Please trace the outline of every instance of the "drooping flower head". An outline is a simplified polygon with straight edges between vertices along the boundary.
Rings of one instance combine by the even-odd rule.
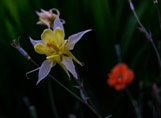
[[[126,85],[131,83],[134,78],[134,72],[130,69],[128,67],[125,63],[120,63],[118,64],[112,68],[111,72],[108,74],[107,75],[109,78],[107,80],[108,85],[115,88],[117,90],[121,90],[127,87],[126,86]]]
[[[76,79],[78,78],[77,74],[75,70],[75,67],[73,63],[73,60],[79,64],[82,65],[82,63],[75,58],[70,51],[71,49],[72,51],[76,43],[80,40],[83,35],[92,30],[86,30],[75,34],[68,37],[68,39],[64,39],[65,35],[64,33],[64,29],[62,24],[60,21],[59,17],[57,16],[54,22],[54,26],[53,31],[50,29],[45,29],[42,34],[41,37],[42,40],[33,40],[31,37],[30,40],[33,45],[36,52],[40,54],[45,54],[46,56],[46,60],[42,63],[40,67],[38,76],[38,80],[37,84],[48,75],[52,67],[56,65],[56,63],[60,65],[64,70],[67,74],[70,79],[70,76],[69,71]]]
[[[39,22],[38,20],[37,24],[45,25],[49,28],[52,28],[53,26],[54,21],[58,15],[59,18],[60,14],[60,13],[58,9],[54,8],[53,8],[48,11],[41,9],[41,12],[36,11],[36,13],[39,17]],[[65,21],[62,19],[60,19],[62,24],[65,24]],[[56,13],[53,13],[54,10]]]

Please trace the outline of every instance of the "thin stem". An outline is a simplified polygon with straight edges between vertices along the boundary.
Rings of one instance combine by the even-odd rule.
[[[91,104],[94,109],[95,107],[92,101],[89,97],[87,93],[84,88],[82,88],[84,93],[85,94],[87,98],[89,103]]]
[[[83,82],[82,82],[78,72],[77,69],[77,67],[76,70],[78,76],[78,80],[75,78],[74,78],[77,83],[78,84],[80,88],[79,88],[83,93],[86,97],[88,99],[83,100],[88,104],[88,101],[92,107],[95,108],[94,104],[93,103],[89,97],[86,91],[83,86]],[[76,67],[76,64],[75,66]]]
[[[52,110],[54,117],[55,118],[59,118],[56,107],[54,106],[56,106],[54,100],[53,94],[52,87],[51,83],[49,81],[51,80],[48,80],[48,85],[49,97],[51,104]],[[36,66],[39,67],[39,66],[32,58],[28,59]]]
[[[161,28],[161,17],[160,10],[158,4],[158,0],[153,0],[153,2],[157,10],[158,18],[160,26],[160,30]]]
[[[30,102],[28,98],[26,97],[24,97],[23,100],[27,107],[29,111],[30,115],[31,118],[37,118],[37,114],[36,110],[34,106],[30,105]]]
[[[39,66],[32,58],[28,59],[36,66],[39,67]]]
[[[149,101],[148,104],[152,112],[153,116],[153,118],[161,118],[157,116],[157,111],[153,103],[151,102],[153,101]]]
[[[149,34],[140,21],[135,11],[136,10],[132,10],[135,17],[138,23],[143,30],[143,31],[145,34],[145,36],[149,39],[147,40],[151,40],[151,36],[150,38]]]
[[[158,51],[153,41],[151,42],[155,51],[159,62],[160,68],[161,70],[161,59]]]
[[[92,110],[90,111],[94,111],[93,112],[98,118],[102,118],[101,115],[99,115],[93,107],[88,104],[88,102],[86,102],[83,100],[73,92],[69,89],[66,87],[61,83],[54,77],[50,74],[48,76],[50,77],[58,84],[72,95],[77,99],[83,103],[90,109]],[[22,54],[20,50],[19,52],[26,57],[27,56],[28,57],[27,60],[30,60],[35,66],[39,67],[39,65],[29,56],[25,50],[22,51],[24,51],[26,55]],[[11,44],[14,48],[19,49],[20,47],[20,46],[19,42],[12,42]],[[82,88],[85,94],[85,90],[83,88],[82,86]],[[80,82],[77,81],[79,84],[80,86]],[[54,113],[56,111],[53,109]],[[48,92],[51,93],[51,90]],[[52,108],[54,108],[54,107],[52,105]],[[52,101],[51,101],[52,103],[54,102]],[[91,104],[92,106],[92,101]]]
[[[156,107],[158,114],[159,118],[161,118],[161,108],[160,110],[161,105],[160,105],[159,92],[158,87],[156,83],[154,83],[152,87],[155,100],[156,100]]]
[[[56,107],[53,95],[52,86],[49,78],[48,83],[49,98],[51,103],[52,111],[53,109],[54,118],[59,118],[59,117]]]
[[[128,89],[127,87],[126,89],[125,89],[128,96],[132,105],[133,105],[135,112],[137,116],[137,118],[143,118],[141,116],[140,109],[137,103],[134,99],[132,95]]]
[[[120,45],[119,44],[115,44],[115,50],[118,61],[118,63],[121,63],[122,62],[121,57]]]
[[[48,76],[51,78],[58,84],[68,92],[78,100],[83,103],[90,109],[92,110],[90,111],[94,111],[93,112],[98,118],[102,118],[100,114],[98,114],[94,108],[88,104],[78,96],[76,94],[66,87],[54,77],[50,74]],[[30,59],[29,59],[35,66],[39,67],[39,66],[34,60]],[[77,80],[77,82],[78,82],[78,81]]]
[[[68,92],[75,97],[75,98],[83,103],[90,109],[94,112],[97,117],[98,115],[98,118],[103,118],[94,110],[96,109],[94,109],[88,104],[86,104],[84,100],[83,100],[69,89],[66,87],[56,79],[56,78],[49,74],[50,79],[51,78],[58,84]]]
[[[132,10],[132,11],[138,23],[142,29],[142,30],[144,33],[147,39],[151,42],[157,56],[158,62],[159,62],[160,70],[160,74],[161,72],[161,59],[158,51],[154,43],[150,32],[149,34],[142,24],[139,19],[134,9],[134,6]],[[131,1],[129,0],[130,4],[132,4],[133,5]]]

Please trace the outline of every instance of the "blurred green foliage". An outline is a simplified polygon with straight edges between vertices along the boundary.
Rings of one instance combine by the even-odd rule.
[[[155,102],[152,92],[152,84],[157,83],[160,87],[159,65],[153,47],[143,34],[138,31],[138,25],[130,9],[128,0],[50,0],[0,0],[0,17],[1,15],[0,24],[0,51],[1,55],[0,62],[1,68],[0,75],[0,118],[32,118],[28,109],[23,99],[27,97],[32,105],[34,105],[36,109],[38,118],[54,118],[51,107],[48,90],[48,78],[43,80],[40,85],[36,86],[37,76],[37,71],[29,75],[30,79],[26,79],[25,73],[35,68],[37,68],[29,62],[15,49],[11,47],[10,42],[20,36],[20,42],[22,46],[39,65],[45,58],[44,56],[36,54],[33,49],[28,37],[31,36],[33,39],[40,40],[40,36],[45,27],[43,26],[36,25],[38,18],[35,11],[40,11],[41,8],[47,10],[54,8],[58,8],[61,14],[60,17],[66,20],[65,28],[66,38],[70,35],[86,29],[93,29],[92,32],[86,34],[76,46],[73,53],[77,58],[85,63],[84,67],[77,66],[80,76],[83,80],[85,88],[89,94],[90,98],[93,102],[97,110],[103,117],[112,114],[112,118],[135,118],[135,113],[125,91],[116,91],[108,86],[106,82],[107,78],[107,74],[116,63],[117,65],[117,57],[115,53],[115,44],[120,44],[121,49],[122,61],[128,64],[130,68],[134,70],[135,74],[135,79],[129,87],[135,99],[139,99],[139,95],[143,96],[141,104],[142,104],[142,114],[144,117],[148,116],[152,116],[153,113],[147,105],[150,100]],[[53,81],[50,81],[52,84],[54,98],[56,107],[60,118],[67,118],[69,114],[74,113],[80,118],[95,118],[96,116],[86,106],[79,102]],[[152,0],[143,0],[139,1],[134,1],[136,11],[141,21],[148,30],[152,32],[155,44],[159,47],[160,38],[161,38],[157,14],[155,7],[153,4]],[[60,81],[74,91],[78,91],[71,87],[76,83],[69,81],[64,71],[59,67],[57,66],[53,68],[51,73]]]

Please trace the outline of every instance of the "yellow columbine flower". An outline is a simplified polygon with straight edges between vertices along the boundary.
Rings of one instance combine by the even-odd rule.
[[[39,22],[38,20],[37,24],[45,25],[49,28],[52,28],[53,26],[54,21],[58,15],[59,17],[60,15],[60,13],[58,9],[54,8],[53,8],[48,11],[41,9],[41,12],[36,11],[36,13],[39,17]],[[62,18],[61,20],[61,23],[64,24],[65,24],[65,22]],[[53,13],[54,10],[56,13]]]
[[[71,50],[73,50],[74,46],[81,38],[84,34],[90,31],[91,31],[91,29],[80,32],[75,34],[68,37],[68,39],[64,39],[65,34],[64,33],[64,29],[62,24],[60,21],[59,17],[56,17],[55,21],[54,22],[54,26],[53,31],[50,29],[45,29],[41,36],[41,39],[43,40],[33,40],[31,37],[30,40],[33,45],[36,52],[40,54],[44,54],[46,55],[46,59],[41,65],[39,69],[38,77],[38,81],[37,84],[48,75],[52,67],[56,65],[57,62],[64,70],[67,74],[70,79],[70,75],[69,72],[77,79],[78,79],[78,76],[75,70],[75,67],[73,63],[73,60],[79,64],[82,65],[82,63],[75,58],[70,51]]]

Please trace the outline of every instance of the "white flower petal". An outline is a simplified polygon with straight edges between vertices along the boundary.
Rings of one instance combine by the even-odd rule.
[[[38,75],[38,79],[37,84],[46,77],[49,73],[51,69],[56,63],[53,63],[53,60],[49,59],[51,60],[47,60],[43,61],[43,62],[40,67]]]
[[[44,44],[42,40],[34,40],[30,37],[29,36],[30,41],[34,47],[37,43],[41,43]]]
[[[61,62],[72,75],[77,79],[78,79],[78,76],[76,72],[74,64],[71,57],[69,57],[63,56],[62,62]]]
[[[60,27],[61,30],[64,30],[63,24],[61,22],[59,18],[59,17],[58,15],[54,21],[53,31],[58,27]]]
[[[36,11],[36,13],[39,17],[40,16],[40,12]]]
[[[43,24],[41,23],[43,22],[40,21],[36,22],[36,24]]]
[[[67,45],[69,50],[72,50],[77,42],[79,41],[84,34],[92,30],[90,29],[83,31],[72,35],[70,36],[69,36],[68,40],[68,44]]]

